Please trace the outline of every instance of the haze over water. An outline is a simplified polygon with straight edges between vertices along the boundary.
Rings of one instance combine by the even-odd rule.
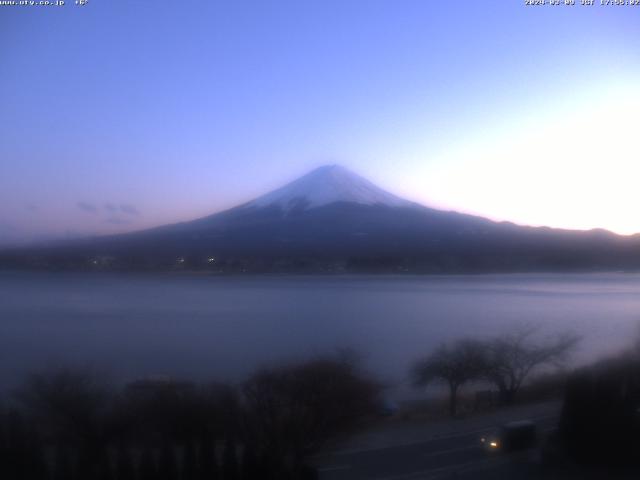
[[[28,273],[0,272],[0,384],[3,389],[13,387],[29,371],[68,366],[94,368],[108,373],[118,382],[159,374],[181,378],[239,381],[257,367],[331,352],[338,348],[353,348],[363,354],[365,367],[406,394],[407,368],[415,358],[428,353],[442,341],[468,336],[480,337],[503,333],[511,327],[525,324],[538,325],[542,336],[570,330],[584,336],[573,361],[583,363],[631,345],[640,323],[640,274],[531,274],[462,276],[348,276],[307,277],[289,276],[235,277],[118,275],[114,274]]]

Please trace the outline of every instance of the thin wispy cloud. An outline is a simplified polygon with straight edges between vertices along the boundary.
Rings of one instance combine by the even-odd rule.
[[[137,208],[133,205],[129,204],[121,204],[120,207],[120,211],[125,214],[130,215],[138,216],[140,213]]]
[[[130,220],[127,220],[121,216],[123,215],[131,217],[140,215],[140,212],[134,204],[118,204],[110,202],[105,203],[100,207],[93,203],[82,201],[76,203],[76,206],[81,210],[87,213],[94,214],[102,214],[107,216],[104,222],[118,224],[130,223]],[[34,210],[38,208],[35,206]]]
[[[118,208],[115,204],[111,203],[107,203],[104,205],[104,209],[108,212],[110,213],[114,213],[118,212],[119,209]]]
[[[0,220],[0,233],[4,233],[16,231],[16,227],[12,223],[3,221],[4,220]]]
[[[81,201],[82,202],[77,202],[76,206],[81,210],[87,213],[93,214],[97,214],[98,212],[98,208],[93,204]]]
[[[115,225],[124,225],[129,224],[132,222],[129,220],[124,218],[118,217],[110,217],[105,220],[105,223],[107,223]]]

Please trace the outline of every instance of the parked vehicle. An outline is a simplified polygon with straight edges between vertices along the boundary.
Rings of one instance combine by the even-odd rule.
[[[494,434],[481,438],[481,442],[486,450],[493,452],[511,452],[529,449],[535,446],[537,442],[537,429],[535,423],[529,420],[522,420],[508,423],[504,425]]]

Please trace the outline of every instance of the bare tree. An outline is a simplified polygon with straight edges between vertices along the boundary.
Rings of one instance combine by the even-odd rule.
[[[567,333],[558,336],[554,339],[547,339],[537,343],[534,338],[536,328],[526,327],[509,334],[506,334],[488,342],[486,356],[486,378],[498,387],[500,402],[506,404],[511,404],[527,376],[536,368],[546,365],[554,365],[559,366],[568,356],[579,341],[579,336]]]
[[[247,439],[258,454],[269,461],[278,463],[290,457],[296,464],[301,462],[303,457],[314,452],[329,440],[352,431],[364,417],[374,411],[379,387],[351,364],[339,358],[325,357],[308,361],[304,363],[259,371],[244,384],[243,393],[246,419]]]
[[[89,371],[79,370],[57,370],[31,375],[18,393],[18,397],[27,414],[36,423],[46,436],[85,445],[104,440],[105,430],[105,419],[109,408],[112,392],[98,374]]]
[[[75,469],[79,478],[91,479],[108,472],[107,449],[112,433],[109,420],[112,395],[112,391],[98,374],[84,370],[59,370],[30,376],[18,394],[18,398],[30,422],[37,427],[43,437],[52,439],[58,448],[68,447],[76,454]],[[63,455],[57,455],[56,461],[57,467],[63,473],[67,468],[65,456],[67,452]]]
[[[430,355],[414,364],[412,374],[415,385],[420,386],[425,386],[433,382],[445,383],[449,389],[449,412],[451,416],[455,416],[457,411],[457,396],[459,388],[466,383],[481,378],[486,370],[486,348],[484,344],[476,340],[464,339],[449,345],[443,344]]]

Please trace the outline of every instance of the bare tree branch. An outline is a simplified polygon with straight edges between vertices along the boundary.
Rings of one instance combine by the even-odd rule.
[[[553,339],[548,339],[537,343],[533,337],[536,332],[536,328],[526,327],[489,341],[487,345],[487,363],[486,378],[497,386],[502,403],[512,403],[527,376],[535,369],[544,365],[560,366],[564,363],[580,339],[577,335],[567,333],[560,335]]]
[[[456,342],[450,345],[442,345],[430,355],[414,364],[411,372],[415,386],[426,386],[433,382],[445,383],[449,388],[449,410],[451,416],[455,416],[457,409],[457,395],[459,387],[468,382],[481,378],[486,370],[485,347],[480,341],[465,339]]]

